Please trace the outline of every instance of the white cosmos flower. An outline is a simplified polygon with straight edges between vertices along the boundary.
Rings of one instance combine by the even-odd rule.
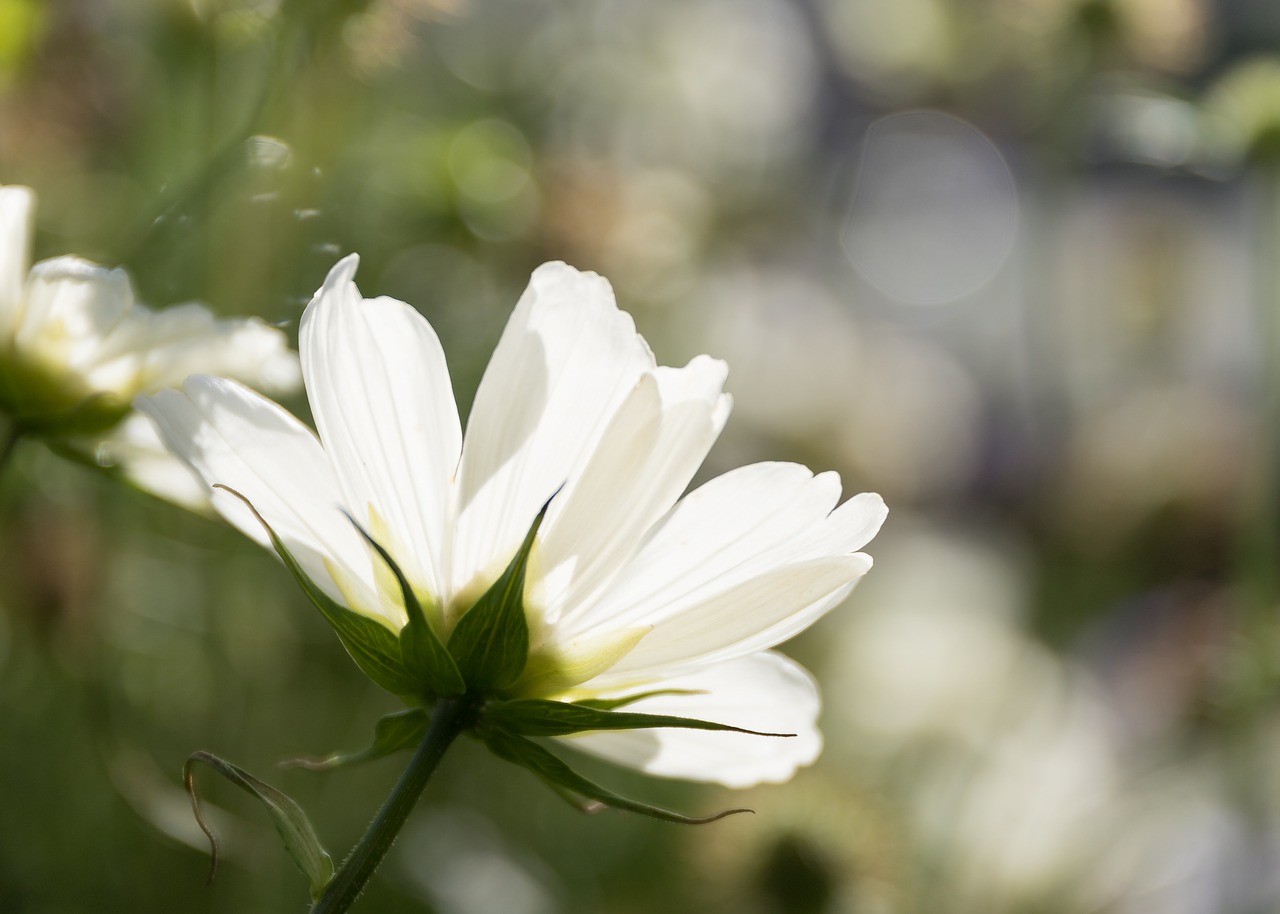
[[[538,268],[516,307],[480,384],[464,439],[441,344],[427,321],[411,306],[389,298],[363,299],[353,281],[358,261],[353,254],[335,266],[301,318],[302,373],[319,436],[279,406],[235,382],[201,375],[137,403],[155,421],[163,438],[208,484],[229,486],[254,505],[318,585],[339,602],[398,631],[408,619],[398,591],[342,510],[366,524],[394,557],[446,634],[511,561],[539,510],[555,494],[529,560],[524,597],[530,632],[530,659],[512,695],[547,698],[615,697],[661,689],[690,691],[644,697],[626,710],[700,718],[759,731],[796,733],[793,739],[681,729],[589,733],[568,737],[576,746],[647,772],[740,786],[785,779],[820,752],[818,692],[808,672],[770,648],[800,632],[843,599],[872,563],[860,550],[877,532],[887,511],[877,494],[861,494],[840,505],[839,477],[787,463],[761,463],[734,470],[681,497],[730,412],[724,363],[702,355],[683,368],[660,367],[603,278],[554,262]],[[213,505],[245,533],[266,545],[264,529],[240,500],[218,489]]]
[[[281,394],[296,389],[301,380],[297,356],[288,349],[286,334],[255,319],[219,320],[202,305],[191,303],[156,312],[136,303],[127,273],[66,255],[29,266],[36,195],[28,187],[0,186],[0,410],[25,433],[45,437],[122,467],[127,476],[144,488],[194,507],[207,498],[201,484],[163,449],[149,424],[129,417],[133,396],[179,383],[192,372],[220,373]]]

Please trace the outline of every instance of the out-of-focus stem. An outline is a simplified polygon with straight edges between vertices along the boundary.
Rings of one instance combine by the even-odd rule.
[[[24,430],[20,424],[11,423],[4,431],[0,441],[0,476],[6,471],[10,463],[18,445],[24,436]]]
[[[1264,166],[1260,177],[1263,193],[1259,246],[1260,271],[1257,279],[1258,324],[1261,353],[1261,394],[1259,400],[1259,439],[1245,513],[1245,530],[1241,553],[1241,582],[1245,588],[1251,641],[1261,647],[1272,643],[1264,635],[1272,629],[1274,605],[1280,594],[1280,262],[1275,254],[1280,250],[1280,166],[1269,164]],[[1269,666],[1275,657],[1258,658]]]
[[[141,228],[121,260],[127,263],[137,259],[155,241],[156,237],[233,169],[245,161],[247,141],[259,130],[279,90],[291,62],[290,45],[297,30],[287,21],[275,25],[262,80],[255,98],[239,129],[200,168],[198,172],[164,201],[160,209]]]

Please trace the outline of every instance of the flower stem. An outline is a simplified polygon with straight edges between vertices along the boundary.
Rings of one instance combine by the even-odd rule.
[[[25,432],[22,426],[17,423],[12,423],[0,436],[0,475],[6,470],[11,461],[17,446],[24,436]]]
[[[310,914],[342,914],[352,905],[390,848],[446,750],[470,723],[475,711],[473,704],[465,699],[442,699],[435,704],[428,732],[374,820],[319,899],[311,909]]]

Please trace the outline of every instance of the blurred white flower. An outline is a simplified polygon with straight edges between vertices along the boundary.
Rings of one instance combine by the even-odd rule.
[[[1042,899],[1054,899],[1062,910],[1085,910],[1073,896],[1095,890],[1084,880],[1098,862],[1099,850],[1117,835],[1112,814],[1123,787],[1106,705],[1086,678],[1069,669],[1061,669],[1056,681],[1049,682],[978,751],[941,758],[914,799],[916,824],[923,846],[942,849],[950,863],[956,911],[1030,910]]]
[[[408,621],[402,597],[340,507],[370,527],[423,598],[433,626],[446,636],[511,561],[539,510],[554,495],[529,560],[523,598],[530,634],[528,664],[507,696],[557,698],[618,697],[667,690],[629,704],[628,710],[703,719],[761,731],[796,733],[793,739],[681,729],[586,733],[569,738],[583,749],[651,773],[741,786],[785,779],[820,752],[818,691],[807,671],[769,648],[800,632],[843,599],[872,563],[860,550],[878,531],[887,510],[877,494],[858,495],[837,508],[841,490],[838,476],[784,463],[761,463],[729,472],[679,499],[728,418],[725,363],[700,355],[682,369],[660,367],[603,278],[555,262],[539,267],[512,315],[479,387],[464,441],[442,348],[432,328],[412,307],[390,298],[362,299],[353,281],[358,259],[351,255],[336,266],[301,318],[301,365],[319,437],[280,407],[231,380],[199,376],[137,403],[157,423],[165,442],[209,483],[230,486],[252,503],[308,573],[334,599],[398,632]],[[269,538],[243,502],[219,489],[212,500],[227,519],[264,545]]]
[[[296,355],[288,350],[286,334],[256,319],[219,320],[203,306],[191,303],[156,312],[136,303],[127,273],[67,255],[29,266],[35,195],[28,187],[0,187],[0,407],[19,432],[45,438],[110,465],[120,465],[126,476],[143,488],[196,508],[207,501],[185,467],[166,455],[148,426],[129,420],[133,396],[179,383],[192,372],[217,372],[282,394],[297,388],[301,379]]]
[[[135,412],[130,414],[102,441],[97,444],[96,458],[106,465],[119,467],[124,476],[134,485],[168,500],[195,510],[204,510],[210,508],[206,486],[182,461],[174,458],[160,439],[153,424],[143,415]]]
[[[840,773],[841,788],[828,787],[827,806],[858,804],[859,817],[888,820],[886,844],[855,834],[829,844],[846,854],[837,873],[857,889],[878,860],[897,860],[888,877],[907,887],[925,878],[951,912],[993,914],[1034,910],[1085,912],[1267,910],[1276,853],[1262,832],[1251,834],[1223,791],[1229,778],[1219,759],[1169,755],[1170,743],[1126,711],[1127,696],[1071,660],[1059,657],[1024,630],[1019,619],[1032,585],[1029,562],[1006,537],[968,521],[963,528],[900,516],[891,535],[877,542],[884,568],[860,595],[860,612],[844,617],[828,638],[833,735],[826,770]],[[840,835],[813,817],[792,830],[808,837]],[[857,798],[836,800],[852,774],[865,781]]]
[[[1027,703],[1036,704],[1057,679],[1058,667],[1048,652],[1035,646],[1018,630],[1017,620],[1030,588],[1021,558],[1000,537],[969,521],[961,531],[900,515],[890,536],[884,537],[877,548],[885,565],[862,593],[859,613],[843,617],[825,641],[832,655],[826,693],[838,697],[830,711],[838,725],[832,748],[860,759],[878,758],[890,766],[910,751],[944,742],[984,748],[1008,725],[1009,717],[1025,714]]]
[[[471,809],[436,807],[412,825],[402,837],[400,858],[404,878],[419,889],[421,895],[443,914],[464,914],[477,911],[502,911],[511,914],[547,914],[564,908],[557,898],[556,884],[546,865],[527,849],[511,846],[497,825]]]
[[[759,183],[752,177],[793,159],[802,146],[814,113],[820,56],[804,13],[793,4],[776,0],[671,0],[643,4],[608,2],[594,5],[592,15],[558,19],[552,28],[540,30],[537,41],[523,41],[518,51],[524,78],[548,83],[556,103],[552,126],[570,148],[589,149],[627,163],[679,169],[723,180],[726,171],[739,177],[730,194],[750,194]]]
[[[963,488],[974,474],[981,445],[975,432],[983,423],[981,397],[971,373],[938,346],[851,311],[832,285],[814,279],[814,271],[786,264],[730,262],[702,270],[707,278],[688,298],[699,304],[686,310],[680,329],[688,338],[715,339],[723,354],[735,367],[735,386],[741,405],[734,431],[750,430],[765,441],[787,440],[840,466],[847,466],[892,500],[933,498]]]

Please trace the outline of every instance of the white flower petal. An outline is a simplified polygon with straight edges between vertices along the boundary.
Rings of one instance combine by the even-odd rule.
[[[541,505],[569,478],[598,441],[610,417],[643,374],[655,366],[652,355],[629,315],[618,310],[608,281],[592,273],[581,273],[561,263],[550,263],[536,270],[510,319],[481,382],[468,425],[458,477],[458,515],[453,554],[454,585],[470,595],[496,576],[511,558]]]
[[[594,682],[621,682],[636,676],[661,676],[667,671],[684,669],[723,661],[764,650],[799,634],[848,595],[855,583],[873,564],[864,552],[803,561],[767,571],[695,605],[664,608],[651,615],[649,623],[654,627],[633,650]]]
[[[352,279],[359,260],[351,255],[336,265],[302,317],[300,343],[307,390],[320,437],[337,473],[346,498],[363,524],[369,521],[367,510],[372,505],[394,542],[386,544],[415,584],[444,599],[448,586],[446,561],[451,505],[451,483],[461,448],[461,429],[443,350],[430,323],[409,305],[389,298],[363,300]]]
[[[143,490],[193,511],[206,514],[213,514],[209,487],[190,467],[166,448],[150,417],[134,411],[103,439],[87,442],[86,451],[95,452],[107,465],[116,466],[131,483]]]
[[[6,337],[12,332],[21,316],[23,291],[26,281],[30,259],[35,207],[35,193],[28,188],[20,186],[0,186],[0,338]]]
[[[381,613],[363,540],[342,513],[340,487],[314,434],[278,405],[234,382],[197,375],[188,379],[182,390],[168,389],[135,400],[136,407],[154,420],[166,446],[191,466],[208,485],[221,484],[233,488],[249,500],[289,548],[309,575],[333,598],[374,616]],[[237,498],[219,489],[211,493],[213,505],[227,520],[258,542],[270,546],[262,526]],[[339,588],[329,567],[343,579]],[[404,619],[388,619],[396,629]]]
[[[867,494],[854,497],[833,512],[841,490],[836,473],[815,474],[801,465],[786,463],[761,463],[737,469],[711,480],[685,497],[653,530],[634,559],[598,599],[577,608],[562,620],[562,636],[569,639],[601,627],[648,625],[687,611],[761,574],[789,564],[827,556],[851,553],[865,545],[883,520],[886,509],[878,496]]]
[[[654,684],[661,689],[690,690],[700,694],[651,696],[628,706],[624,710],[709,720],[763,732],[796,734],[789,737],[771,737],[725,732],[673,729],[660,729],[588,733],[565,738],[565,743],[649,774],[717,783],[738,789],[763,782],[776,783],[789,779],[797,768],[812,763],[821,751],[822,738],[816,724],[821,702],[813,679],[803,668],[778,653],[765,652],[733,660]]]
[[[554,623],[561,613],[583,603],[609,580],[634,553],[646,531],[676,502],[701,464],[727,418],[730,401],[721,391],[728,368],[721,362],[702,355],[683,369],[659,368],[643,377],[618,411],[582,471],[554,501],[541,534],[537,563],[544,576],[534,589],[532,602],[546,609],[548,622]]]
[[[301,385],[301,372],[297,355],[289,350],[286,333],[255,318],[217,319],[207,307],[196,303],[187,303],[155,312],[140,308],[132,324],[138,328],[139,338],[131,345],[145,347],[143,386],[147,390],[179,385],[188,375],[196,373],[233,378],[257,390],[278,393],[292,392]],[[108,342],[112,349],[131,344],[120,338],[123,324]]]
[[[862,549],[876,536],[887,517],[888,509],[880,495],[867,492],[853,496],[832,512],[825,522],[814,529],[809,537],[801,538],[797,545],[802,549],[818,552],[826,551],[850,552]]]
[[[287,335],[255,318],[217,319],[207,307],[193,302],[156,312],[135,303],[106,335],[90,335],[85,338],[90,347],[77,366],[90,390],[121,392],[148,392],[179,384],[191,374],[205,374],[235,379],[256,389],[279,393],[289,393],[300,387],[301,375],[297,354],[289,350]]]

